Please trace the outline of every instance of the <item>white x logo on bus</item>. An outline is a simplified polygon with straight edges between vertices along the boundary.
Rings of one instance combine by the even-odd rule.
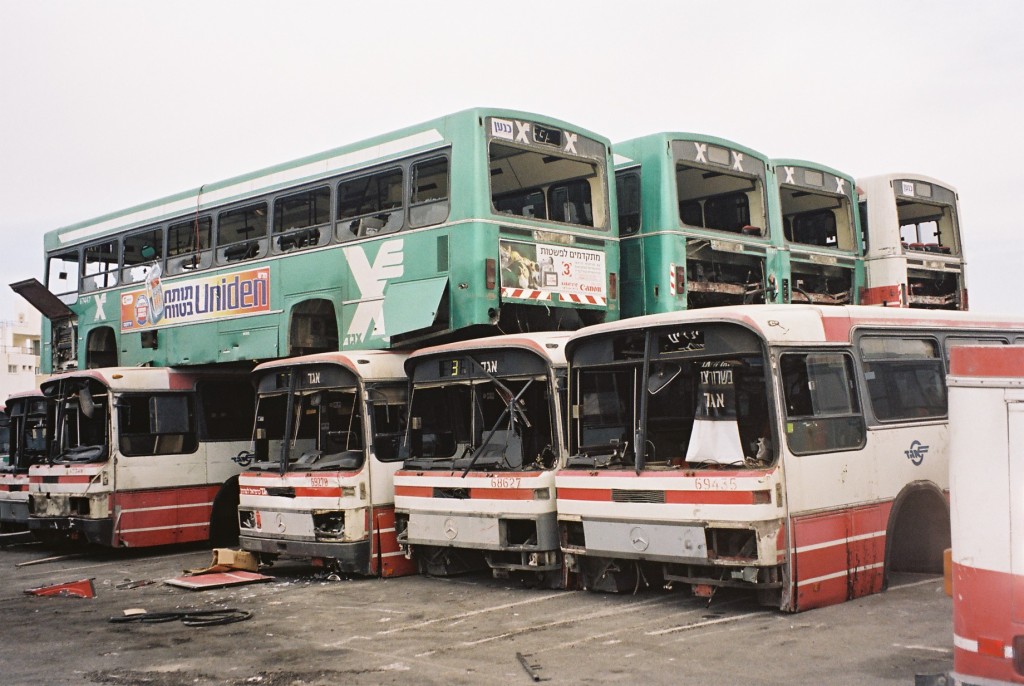
[[[840,178],[836,176],[837,187],[836,192],[843,194],[846,192],[845,187],[845,179]]]
[[[744,157],[743,154],[733,151],[734,161],[732,168],[736,170],[743,171],[742,162]]]
[[[707,151],[707,144],[695,142],[696,152],[696,156],[695,161],[700,162],[707,163],[706,155]]]
[[[94,296],[94,302],[96,306],[94,321],[101,321],[107,318],[103,309],[106,301],[106,293]]]
[[[786,176],[784,183],[791,184],[795,184],[794,175],[794,171],[795,171],[793,167],[784,167],[785,172]]]
[[[383,242],[371,266],[362,247],[348,247],[343,249],[353,277],[360,292],[347,334],[357,341],[364,340],[368,330],[371,336],[386,336],[383,314],[384,291],[389,279],[402,276],[404,272],[404,241],[400,239]]]
[[[565,148],[565,152],[577,154],[575,144],[578,138],[577,134],[566,132],[566,138],[567,142]]]
[[[517,131],[516,138],[516,142],[529,143],[528,133],[530,129],[530,125],[531,124],[517,121],[515,123]]]

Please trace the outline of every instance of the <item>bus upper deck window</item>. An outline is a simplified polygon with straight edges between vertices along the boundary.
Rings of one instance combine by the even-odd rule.
[[[395,168],[377,172],[342,181],[338,187],[337,214],[337,238],[341,240],[392,232],[401,229],[403,224],[403,170]]]
[[[449,187],[448,160],[445,156],[418,162],[412,166],[412,191],[410,201],[410,226],[424,226],[441,223],[449,216]]]
[[[48,261],[47,276],[47,289],[56,295],[77,294],[79,289],[80,257],[77,250],[71,250],[49,255]]]
[[[153,265],[160,263],[163,255],[163,228],[158,228],[131,234],[125,237],[123,247],[123,264],[121,278],[122,283],[135,283],[143,281]]]
[[[324,186],[279,198],[274,201],[273,242],[274,251],[282,252],[321,245],[327,242],[331,233],[323,229],[330,222],[330,187]]]
[[[222,264],[253,259],[265,255],[267,251],[267,206],[265,202],[219,213],[217,227],[217,261]]]
[[[167,251],[167,273],[172,275],[194,270],[203,269],[212,265],[211,235],[212,219],[208,216],[204,216],[171,225],[168,230]]]
[[[119,243],[116,239],[89,246],[84,251],[84,265],[82,285],[83,290],[88,291],[112,287],[117,284],[117,274],[119,259]]]

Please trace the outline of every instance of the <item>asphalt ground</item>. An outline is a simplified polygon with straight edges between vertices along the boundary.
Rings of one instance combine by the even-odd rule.
[[[57,549],[36,544],[9,546],[0,551],[0,682],[4,684],[146,684],[152,686],[285,686],[341,684],[531,684],[535,677],[550,684],[914,684],[915,674],[935,674],[952,669],[952,601],[942,591],[941,576],[901,574],[885,593],[795,615],[758,607],[752,598],[734,592],[717,594],[710,603],[677,590],[651,589],[624,595],[533,589],[481,574],[452,578],[332,579],[303,564],[279,563],[265,572],[275,577],[264,583],[196,592],[167,585],[162,581],[210,563],[210,551],[199,547],[135,551],[107,551],[77,548]],[[253,614],[247,621],[193,628],[178,621],[150,624],[109,622],[131,607],[152,613],[234,608]],[[24,594],[25,589],[91,577],[96,598],[41,597]],[[65,555],[69,556],[39,564],[18,564]]]

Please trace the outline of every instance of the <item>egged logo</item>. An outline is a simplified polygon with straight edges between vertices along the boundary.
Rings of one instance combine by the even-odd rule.
[[[382,242],[371,267],[363,247],[357,246],[347,247],[343,249],[348,264],[360,294],[345,337],[345,345],[358,343],[369,337],[385,337],[386,333],[383,313],[384,291],[389,279],[402,276],[404,272],[404,238]]]

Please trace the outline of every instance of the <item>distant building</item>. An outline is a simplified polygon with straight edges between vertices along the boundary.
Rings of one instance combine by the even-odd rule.
[[[0,405],[10,394],[33,389],[36,385],[36,376],[39,372],[40,358],[41,324],[39,315],[36,311],[18,312],[16,321],[0,321]]]

